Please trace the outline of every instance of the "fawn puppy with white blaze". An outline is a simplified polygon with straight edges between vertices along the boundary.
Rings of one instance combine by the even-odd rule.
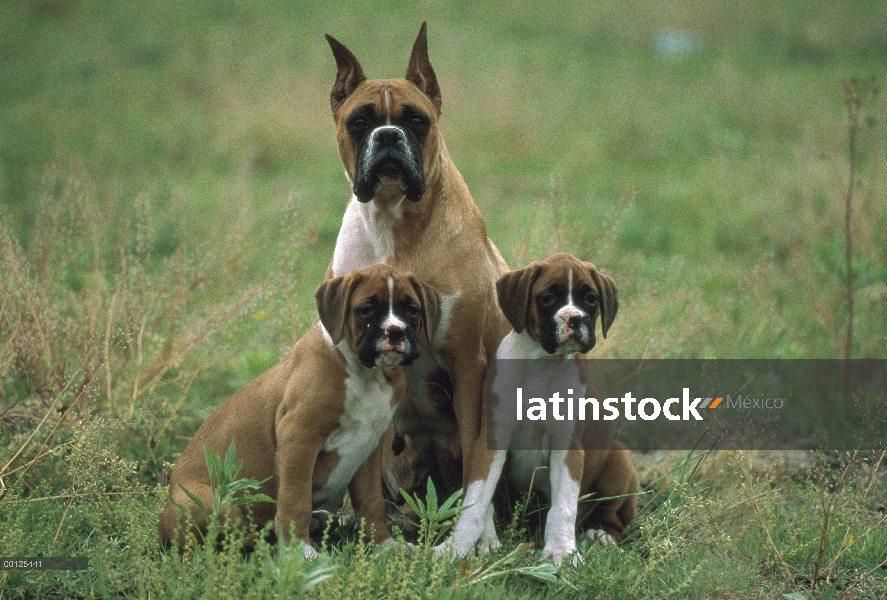
[[[604,441],[604,449],[583,449],[583,422],[554,419],[532,425],[536,434],[543,428],[538,450],[488,450],[487,428],[495,429],[496,448],[507,448],[511,440],[526,438],[531,432],[520,422],[491,423],[488,402],[497,392],[485,393],[481,435],[473,451],[464,503],[468,508],[461,514],[451,538],[438,547],[438,552],[449,552],[456,559],[475,549],[491,552],[500,546],[494,527],[492,498],[503,470],[509,483],[526,490],[538,467],[549,467],[536,473],[535,481],[552,502],[545,524],[543,555],[559,565],[570,554],[575,565],[580,558],[576,552],[576,527],[589,527],[585,535],[602,543],[618,540],[635,514],[636,473],[628,450],[618,442]],[[533,359],[541,367],[496,369],[509,375],[492,374],[491,390],[509,388],[513,404],[515,387],[531,384],[530,378],[550,378],[552,384],[575,380],[575,395],[582,395],[582,361],[596,343],[595,324],[599,314],[602,334],[605,338],[618,310],[617,289],[613,280],[597,271],[596,267],[563,252],[503,275],[497,282],[498,303],[514,330],[505,337],[496,352],[497,365],[507,363],[499,359]],[[589,495],[591,499],[580,503],[578,498]],[[614,498],[595,502],[593,498]]]
[[[419,329],[429,341],[434,335],[440,321],[440,297],[436,290],[411,275],[385,265],[377,265],[323,281],[314,294],[321,322],[301,338],[287,357],[222,404],[198,430],[174,466],[170,480],[169,498],[159,525],[161,540],[184,545],[187,535],[203,535],[208,525],[202,511],[187,497],[184,487],[208,506],[212,506],[212,491],[203,446],[223,455],[234,439],[238,458],[244,462],[239,477],[266,481],[258,491],[278,501],[276,505],[264,501],[252,505],[251,516],[258,527],[274,519],[276,533],[289,546],[293,539],[305,541],[305,556],[316,555],[310,544],[309,525],[313,508],[348,488],[357,519],[377,544],[391,541],[382,491],[381,452],[380,442],[407,387],[403,369],[419,357]],[[248,514],[239,506],[231,506],[224,518],[244,525]]]

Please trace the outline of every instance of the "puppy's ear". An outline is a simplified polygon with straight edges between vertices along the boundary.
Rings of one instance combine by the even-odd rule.
[[[615,318],[618,310],[617,288],[613,279],[606,275],[599,273],[596,268],[592,265],[590,271],[591,276],[597,286],[600,299],[600,313],[603,338],[606,338],[608,330]]]
[[[427,24],[423,22],[413,47],[405,79],[412,82],[440,108],[442,102],[441,95],[435,73],[428,58],[427,37]]]
[[[366,79],[362,67],[353,54],[343,45],[330,35],[324,34],[332,50],[337,64],[337,73],[336,80],[331,92],[330,99],[331,107],[334,112],[360,83]]]
[[[334,344],[338,344],[344,336],[352,292],[360,281],[361,275],[349,273],[342,276],[327,280],[321,283],[316,290],[314,296],[321,323],[330,335]]]
[[[414,290],[418,297],[423,316],[423,326],[425,331],[426,339],[429,345],[433,344],[433,339],[442,318],[441,299],[440,295],[436,289],[425,283],[420,281],[412,275],[408,275],[408,279],[412,285]]]
[[[538,277],[540,270],[539,264],[534,262],[524,268],[509,272],[498,279],[496,286],[499,306],[507,319],[517,333],[521,333],[526,327],[531,317],[532,302],[530,297],[533,284]]]

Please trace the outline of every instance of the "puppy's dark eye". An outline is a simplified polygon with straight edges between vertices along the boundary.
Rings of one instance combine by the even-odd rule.
[[[555,300],[555,296],[551,293],[547,293],[540,296],[539,299],[540,303],[544,306],[549,306],[553,304]]]
[[[406,311],[407,315],[413,318],[417,317],[420,311],[419,308],[413,305],[409,305],[406,307]]]
[[[596,306],[598,302],[598,298],[594,295],[590,294],[588,295],[587,295],[585,300],[588,304],[592,306]]]
[[[372,317],[375,311],[373,305],[367,305],[359,308],[358,313],[362,318],[368,318]]]

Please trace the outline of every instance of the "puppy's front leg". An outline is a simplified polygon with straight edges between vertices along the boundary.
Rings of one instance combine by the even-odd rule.
[[[555,565],[560,565],[564,557],[576,552],[575,530],[581,479],[585,453],[581,450],[550,451],[550,471],[551,505],[547,518],[543,556],[549,557]],[[575,567],[582,558],[576,553],[571,561]]]
[[[278,427],[277,472],[279,481],[277,514],[275,526],[278,537],[289,547],[294,537],[305,542],[305,558],[313,558],[317,553],[310,545],[309,526],[312,513],[312,494],[314,469],[318,456],[326,441],[327,436],[315,430],[286,427],[285,418]]]
[[[390,543],[391,537],[389,529],[382,488],[382,458],[383,444],[389,439],[384,435],[378,446],[354,475],[349,485],[349,490],[357,521],[363,528],[363,535],[377,544],[383,545]]]

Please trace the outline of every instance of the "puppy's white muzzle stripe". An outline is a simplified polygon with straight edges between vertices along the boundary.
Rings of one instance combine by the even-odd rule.
[[[568,341],[572,337],[574,330],[570,323],[570,319],[574,317],[578,317],[582,319],[588,316],[586,312],[578,307],[574,304],[572,295],[573,291],[573,271],[571,267],[568,272],[568,285],[567,304],[560,308],[555,314],[556,328],[558,339],[561,343]],[[588,334],[587,327],[581,326],[579,329],[584,338]]]
[[[389,277],[387,281],[388,293],[389,296],[388,300],[389,310],[385,320],[382,325],[384,330],[386,331],[391,327],[399,327],[402,329],[406,328],[407,324],[394,313],[394,283],[393,278]]]

